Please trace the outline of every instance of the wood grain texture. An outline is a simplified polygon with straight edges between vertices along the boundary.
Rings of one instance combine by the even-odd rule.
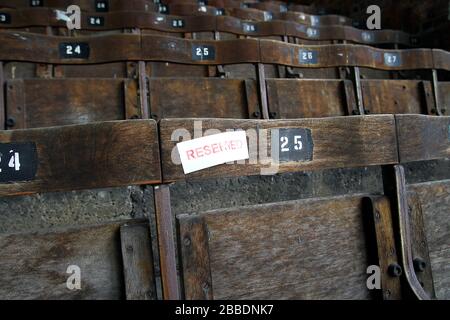
[[[449,134],[450,128],[450,117],[444,117],[420,115],[395,115],[399,146],[399,156],[402,163],[417,161],[447,158],[450,156],[450,138]]]
[[[348,196],[323,199],[312,199],[282,203],[277,203],[212,211],[199,214],[205,222],[208,234],[209,259],[212,281],[213,299],[368,299],[370,294],[366,286],[366,276],[367,261],[361,210],[362,201],[361,196]],[[189,223],[189,219],[199,219],[198,215],[180,217],[181,223]],[[194,246],[203,244],[192,242]],[[185,287],[190,285],[185,281]]]
[[[272,112],[277,112],[277,118],[291,119],[298,118],[310,118],[340,116],[347,115],[347,103],[343,86],[343,81],[339,80],[301,80],[267,79],[267,86],[269,109]]]
[[[342,44],[318,46],[289,44],[273,40],[242,39],[217,41],[211,40],[190,40],[151,34],[115,34],[77,37],[76,42],[86,43],[90,49],[89,57],[85,59],[77,59],[60,57],[59,48],[60,43],[73,43],[75,38],[49,36],[20,32],[5,31],[0,33],[0,41],[5,44],[5,49],[0,52],[0,60],[9,61],[25,61],[43,63],[68,64],[87,64],[126,61],[158,61],[199,65],[215,65],[253,63],[277,64],[305,68],[321,68],[343,66],[357,66],[385,70],[434,69],[432,49],[385,50],[378,49],[367,46]],[[214,49],[215,55],[206,59],[193,59],[193,50],[199,46],[209,46]],[[300,61],[300,50],[313,50],[317,52],[317,63],[311,64],[305,64]],[[397,65],[388,65],[385,60],[385,54],[396,54],[401,62]]]
[[[213,15],[185,16],[165,15],[163,21],[160,14],[155,12],[143,12],[123,11],[121,12],[110,12],[104,13],[96,12],[94,16],[103,18],[104,22],[102,26],[92,25],[88,23],[89,16],[81,21],[81,30],[101,31],[134,28],[165,32],[172,36],[181,37],[180,33],[193,33],[218,31],[238,35],[246,35],[259,37],[266,36],[290,36],[302,39],[322,40],[344,40],[356,43],[373,45],[386,44],[399,44],[411,47],[411,36],[401,31],[393,30],[382,30],[366,31],[348,26],[339,25],[325,26],[314,26],[314,34],[308,33],[309,26],[292,21],[273,20],[269,21],[255,21],[251,23],[256,27],[254,31],[246,31],[243,25],[245,21],[233,16],[217,16]],[[18,9],[1,9],[1,13],[8,13],[11,17],[11,24],[2,24],[2,28],[10,29],[16,29],[34,26],[40,26],[65,27],[65,21],[56,20],[53,10],[49,8],[22,8]],[[183,20],[183,27],[173,27],[172,20]]]
[[[153,259],[150,234],[150,226],[146,223],[140,224],[129,224],[120,226],[120,233],[122,254],[126,297],[127,300],[152,300],[156,299],[156,288],[153,267]]]
[[[160,259],[160,266],[162,283],[163,297],[166,300],[176,300],[180,299],[180,291],[177,272],[177,266],[174,233],[173,231],[175,227],[171,210],[170,191],[168,184],[154,187],[155,208],[157,228]]]
[[[431,263],[429,255],[429,250],[427,242],[426,233],[424,226],[423,213],[419,197],[415,192],[408,192],[408,210],[410,215],[412,232],[411,233],[412,239],[411,243],[413,256],[413,262],[418,259],[424,262],[425,266],[424,270],[420,270],[415,266],[416,275],[424,290],[432,299],[436,298],[431,267]]]
[[[163,119],[160,123],[161,155],[162,159],[164,181],[168,182],[182,179],[194,179],[212,177],[269,174],[331,168],[362,166],[396,163],[397,159],[396,139],[393,116],[385,115],[365,117],[356,116],[314,119],[261,121],[257,120],[203,119]],[[223,132],[234,129],[241,129],[246,131],[249,139],[249,151],[250,159],[243,164],[225,164],[203,170],[192,174],[184,175],[181,165],[175,164],[178,156],[175,147],[180,138],[177,133],[183,133],[185,141],[194,137],[194,125],[197,129],[197,137],[210,129],[215,129],[215,131],[209,131],[208,134]],[[311,130],[314,148],[312,161],[300,162],[287,162],[279,164],[271,159],[271,151],[270,131],[279,128],[306,128]]]
[[[432,53],[431,49],[384,50],[361,45],[355,45],[341,44],[317,46],[311,45],[304,46],[279,42],[271,40],[260,39],[261,63],[272,63],[305,68],[317,68],[347,66],[356,66],[384,70],[432,69],[434,66]],[[307,50],[317,52],[317,63],[313,64],[308,64],[302,63],[299,59],[300,55],[299,50]],[[401,62],[400,66],[390,66],[385,63],[384,56],[385,53],[397,54]]]
[[[248,105],[257,99],[247,100],[247,96],[253,97],[257,95],[257,91],[251,92],[247,90],[253,87],[245,87],[245,80],[231,79],[221,79],[163,78],[161,79],[151,79],[149,83],[150,87],[150,104],[152,114],[158,115],[158,119],[167,118],[192,117],[205,118],[203,117],[220,118],[230,118],[247,119],[253,111],[258,109],[258,105]]]
[[[370,114],[427,114],[426,99],[422,81],[416,80],[361,80],[361,86],[365,110],[370,110]]]
[[[122,272],[122,264],[120,250],[119,230],[120,224],[114,224],[76,229],[71,229],[45,233],[0,235],[0,246],[2,254],[0,261],[0,299],[122,299],[124,295]],[[68,290],[66,283],[71,274],[65,273],[70,265],[77,265],[81,272],[81,290]]]
[[[0,42],[5,43],[0,52],[0,60],[25,61],[47,63],[56,63],[77,64],[98,63],[120,61],[138,61],[141,55],[140,40],[140,36],[131,34],[119,34],[99,35],[91,37],[62,37],[42,35],[20,32],[5,31],[0,33]],[[75,43],[85,43],[89,45],[89,57],[86,59],[67,59],[60,57],[59,50],[60,43]]]
[[[408,190],[416,193],[419,197],[422,210],[427,241],[428,242],[429,254],[431,261],[431,267],[437,299],[450,299],[450,230],[449,215],[450,193],[450,180],[430,182],[408,185]]]
[[[391,264],[399,264],[398,256],[396,251],[393,224],[392,225],[393,217],[391,211],[389,198],[384,196],[385,197],[371,197],[370,200],[372,207],[371,216],[375,230],[378,261],[377,265],[381,268],[381,281],[382,295],[384,300],[399,300],[402,296],[400,278],[391,276],[388,271]]]
[[[433,49],[432,52],[433,52],[434,68],[437,69],[446,70],[450,70],[450,53],[447,51],[439,49]]]
[[[24,80],[13,80],[7,81],[7,116],[15,120],[15,125],[8,128],[13,129],[23,129],[88,123],[97,121],[124,120],[125,116],[124,102],[125,100],[123,87],[125,82],[121,79],[28,79]],[[16,96],[22,95],[21,100]]]
[[[9,143],[32,142],[36,143],[38,159],[38,166],[35,180],[27,182],[21,182],[0,185],[0,196],[27,194],[43,192],[84,189],[139,184],[160,183],[159,153],[156,123],[152,120],[135,120],[133,121],[116,121],[59,127],[36,129],[3,131],[0,135],[0,143]]]
[[[209,300],[213,299],[213,295],[209,255],[208,242],[209,235],[203,218],[199,217],[192,217],[188,215],[177,216],[178,237],[180,253],[182,277],[184,286],[184,298],[188,300]]]

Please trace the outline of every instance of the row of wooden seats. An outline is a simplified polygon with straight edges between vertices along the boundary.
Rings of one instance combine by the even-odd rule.
[[[407,299],[412,292],[419,299],[450,297],[447,284],[449,259],[447,222],[450,185],[448,180],[406,186],[403,168],[386,166],[382,171],[386,186],[395,186],[393,191],[386,187],[383,193],[364,193],[316,198],[197,212],[191,215],[178,213],[176,217],[177,228],[173,231],[170,192],[174,185],[155,186],[155,205],[163,296],[167,299],[339,299]],[[152,264],[157,258],[152,252],[148,221],[129,220],[90,227],[80,227],[27,234],[9,234],[0,236],[2,251],[0,262],[0,296],[4,299],[21,299],[26,298],[55,299],[156,299],[155,273]],[[67,290],[68,266],[75,265],[82,269],[82,290]],[[379,265],[381,270],[381,291],[367,288],[367,268],[371,265]],[[177,276],[175,240],[178,247],[180,283]],[[84,168],[69,168],[78,170],[84,179]],[[79,148],[71,152],[78,155],[84,151]],[[406,274],[406,281],[401,281],[401,273]],[[135,158],[134,167],[142,160]],[[123,171],[132,168],[123,164]],[[394,224],[398,219],[400,228]]]
[[[302,46],[267,40],[196,41],[150,35],[112,35],[99,37],[71,38],[49,37],[32,34],[0,33],[8,47],[0,53],[6,87],[4,112],[8,128],[16,129],[84,123],[88,122],[152,117],[156,119],[184,117],[256,119],[263,118],[292,119],[366,114],[403,113],[445,115],[450,101],[450,84],[444,81],[439,82],[436,70],[449,71],[450,56],[446,51],[426,49],[396,50],[381,50],[363,46],[348,45]],[[396,79],[372,77],[363,79],[355,75],[352,82],[338,73],[336,67],[352,67],[357,75],[363,67],[389,72],[401,70],[424,70],[427,75],[422,79]],[[277,72],[286,67],[292,67],[292,73],[303,73],[303,79],[286,79]],[[111,53],[110,47],[122,48]]]
[[[445,280],[449,255],[446,229],[433,228],[427,235],[423,219],[446,226],[450,185],[445,181],[406,187],[403,168],[392,164],[449,157],[450,118],[443,116],[449,90],[437,79],[437,69],[448,71],[448,53],[437,50],[384,51],[361,46],[296,46],[273,41],[242,40],[227,42],[198,41],[140,35],[116,35],[109,38],[46,38],[25,34],[11,33],[4,36],[11,49],[2,51],[7,85],[6,112],[22,130],[7,130],[0,133],[3,154],[18,153],[11,166],[2,163],[0,195],[5,196],[79,189],[203,180],[323,169],[383,165],[383,179],[386,185],[383,194],[357,194],[198,212],[194,215],[176,215],[175,240],[173,234],[170,190],[174,185],[156,186],[154,191],[161,273],[164,298],[212,299],[351,298],[374,298],[366,285],[368,264],[380,265],[382,272],[382,292],[376,291],[385,299],[399,299],[409,290],[418,298],[449,297],[448,289],[440,287]],[[8,298],[155,298],[155,293],[148,221],[131,222],[53,232],[0,236],[3,257],[0,261],[0,296]],[[226,164],[186,176],[176,160],[176,143],[196,137],[199,129],[203,134],[246,129],[250,145],[250,160],[244,163]],[[359,79],[359,68],[365,67],[390,72],[417,69],[429,70],[433,80],[385,80]],[[273,158],[281,149],[279,136],[285,129],[309,132],[302,142],[308,146],[309,155]],[[83,268],[83,291],[68,292],[65,286],[67,265],[74,263]],[[149,118],[154,112],[161,121],[145,120],[103,122],[35,129],[28,128],[129,118]],[[335,67],[355,68],[354,84],[345,80]],[[26,63],[32,63],[31,76],[52,77],[56,79],[27,79]],[[366,114],[368,110],[391,115],[332,117],[336,115]],[[288,75],[329,80],[281,79]],[[329,102],[341,99],[336,110],[330,110]],[[386,106],[386,93],[394,98],[394,105]],[[220,103],[217,93],[234,98]],[[176,263],[177,251],[181,278],[178,282]],[[406,275],[404,283],[400,281],[401,266]],[[111,79],[117,70],[123,75],[117,79]],[[292,97],[292,91],[300,89],[298,97]],[[267,120],[243,120],[253,116]],[[291,120],[266,121],[271,117]],[[311,110],[311,103],[318,105],[318,110]],[[120,52],[111,52],[112,43]],[[184,109],[170,113],[182,104]],[[98,261],[98,266],[92,269],[92,261]],[[236,104],[239,110],[225,107]],[[291,109],[300,104],[300,112]],[[373,107],[377,97],[379,108]],[[311,100],[303,101],[308,94]]]
[[[85,3],[87,1],[74,1],[74,3],[68,3],[65,0],[61,1],[58,0],[53,3],[46,3],[45,7],[59,9],[64,9],[70,5],[78,5],[81,10],[88,12],[130,11],[136,11],[155,12],[185,16],[218,15],[228,15],[243,19],[259,21],[266,21],[275,19],[280,20],[297,21],[314,26],[340,24],[347,25],[351,25],[352,21],[342,16],[330,15],[325,15],[319,16],[296,12],[270,12],[252,8],[219,8],[204,5],[179,3],[173,3],[166,5],[145,1],[138,1],[130,6],[119,1],[110,5],[106,0]],[[18,1],[19,3],[15,4],[10,1],[6,1],[5,5],[0,3],[0,8],[19,8],[30,7],[27,5],[23,5],[22,1]],[[42,5],[30,6],[33,7],[44,7],[43,0],[33,0],[38,2]]]
[[[188,179],[217,178],[225,176],[243,176],[323,169],[368,166],[436,159],[443,159],[449,156],[449,132],[450,118],[418,115],[380,115],[273,121],[257,120],[207,119],[162,119],[158,129],[155,120],[137,120],[102,122],[89,124],[35,129],[1,131],[0,136],[3,150],[0,195],[4,196],[46,192],[132,185],[157,184]],[[250,158],[243,163],[222,165],[186,175],[183,171],[176,146],[178,142],[192,139],[200,134],[211,134],[229,130],[246,130],[249,141]],[[303,134],[302,142],[305,147],[302,151],[285,153],[275,134],[282,135],[286,128],[299,131],[306,131],[310,134]],[[15,152],[18,156],[17,166],[13,166]]]
[[[210,299],[408,299],[410,288],[420,298],[449,298],[448,280],[448,231],[445,227],[448,220],[448,199],[450,195],[450,184],[448,180],[399,186],[393,198],[387,191],[383,194],[352,194],[344,196],[334,196],[199,212],[194,215],[178,214],[176,235],[180,256],[181,290],[177,279],[170,279],[172,287],[168,287],[168,279],[163,280],[164,298]],[[150,245],[153,234],[149,234],[149,222],[144,220],[129,220],[87,227],[74,227],[42,232],[0,235],[2,258],[0,262],[0,298],[8,299],[157,299],[154,262],[158,259]],[[394,237],[401,233],[391,224],[398,217],[410,216],[409,225],[414,231],[406,240],[411,247],[398,247]],[[382,290],[369,290],[366,285],[368,275],[366,271],[369,265],[379,265],[381,269]],[[68,290],[65,283],[73,271],[68,269],[73,264],[81,269],[81,290]],[[170,206],[167,189],[156,188],[156,214],[161,216],[164,209],[160,203],[164,195]],[[395,177],[398,183],[404,182],[401,168],[397,168]],[[405,266],[403,272],[409,281],[401,281],[399,265]],[[403,264],[401,256],[406,253],[411,261]],[[165,277],[172,276],[163,266],[161,272]],[[400,213],[393,210],[398,204]]]
[[[138,28],[142,33],[153,32],[174,36],[185,36],[190,33],[197,38],[214,40],[225,39],[242,36],[263,37],[288,41],[299,44],[305,43],[329,44],[336,41],[345,41],[351,43],[369,44],[373,46],[392,45],[405,47],[418,46],[418,38],[400,31],[390,30],[373,31],[357,29],[350,26],[325,26],[311,27],[295,22],[276,20],[265,22],[251,22],[228,16],[215,16],[187,17],[163,15],[155,13],[129,12],[112,12],[87,15],[81,21],[82,34],[102,31]],[[64,33],[67,29],[64,21],[57,20],[53,10],[45,8],[37,9],[6,9],[0,10],[0,28],[13,29],[22,29],[44,33],[48,32],[47,27],[60,28],[59,33]]]

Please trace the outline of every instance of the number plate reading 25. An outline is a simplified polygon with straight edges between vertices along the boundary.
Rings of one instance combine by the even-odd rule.
[[[37,171],[37,152],[35,143],[0,143],[0,183],[22,181],[29,181],[34,179]]]
[[[195,62],[196,61],[215,60],[215,49],[213,46],[205,45],[198,45],[192,47],[192,58]]]
[[[81,59],[85,59],[89,58],[89,45],[86,43],[62,43],[59,45],[59,49],[60,57],[66,59],[73,59],[77,58]]]
[[[272,158],[276,157],[278,152],[278,163],[287,162],[296,162],[311,161],[313,157],[313,147],[314,147],[311,135],[311,130],[303,128],[284,128],[280,129],[271,130],[272,152]]]

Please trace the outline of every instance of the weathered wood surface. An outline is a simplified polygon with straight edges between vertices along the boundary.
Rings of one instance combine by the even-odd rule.
[[[192,117],[205,118],[203,117],[220,118],[232,118],[245,119],[253,116],[254,112],[259,111],[258,98],[255,86],[246,86],[245,80],[231,79],[219,79],[163,78],[149,80],[151,113],[157,115],[158,119],[167,118]]]
[[[446,116],[444,117],[420,115],[395,115],[399,146],[399,160],[403,163],[416,161],[438,159],[448,158],[450,155],[450,117]]]
[[[0,299],[122,299],[124,295],[119,233],[120,224],[115,224],[43,233],[0,235],[0,247],[2,254],[0,261]],[[81,272],[81,290],[68,290],[66,283],[72,273],[65,273],[70,265],[75,265],[79,267]]]
[[[410,215],[411,233],[412,240],[411,244],[413,256],[413,262],[416,275],[421,285],[430,298],[436,298],[431,267],[431,260],[430,262],[428,243],[424,223],[423,211],[418,194],[411,191],[407,193],[408,213]]]
[[[120,233],[123,264],[126,298],[128,300],[153,300],[157,297],[153,265],[153,259],[150,234],[150,226],[146,223],[129,224],[120,226]]]
[[[387,115],[366,117],[355,116],[313,119],[264,121],[258,120],[204,119],[163,119],[160,123],[160,130],[161,152],[164,181],[168,182],[183,179],[194,179],[211,177],[269,174],[329,168],[364,166],[397,163],[397,146],[393,116]],[[243,164],[225,164],[186,175],[184,175],[181,164],[177,164],[172,161],[172,152],[176,161],[178,157],[176,145],[187,131],[189,136],[185,135],[184,140],[188,140],[194,137],[194,126],[197,127],[197,138],[208,130],[208,135],[234,129],[241,129],[247,131],[249,142],[249,151],[250,159]],[[271,159],[271,131],[280,128],[303,128],[310,129],[314,147],[311,161],[278,163],[275,159]]]
[[[157,130],[155,120],[134,120],[132,121],[119,121],[103,122],[81,125],[22,130],[8,130],[0,133],[0,143],[12,143],[35,142],[37,150],[37,171],[35,179],[31,181],[0,184],[0,196],[27,194],[42,192],[108,187],[126,185],[159,183],[161,179]]]
[[[402,291],[400,279],[399,277],[393,277],[389,272],[389,267],[395,264],[399,266],[399,258],[397,254],[395,243],[395,238],[393,226],[393,216],[391,210],[391,204],[388,197],[382,196],[365,198],[366,203],[370,203],[370,211],[368,210],[364,213],[370,221],[369,225],[373,227],[375,238],[374,245],[367,250],[377,250],[377,260],[374,264],[380,266],[381,276],[381,295],[384,300],[399,300],[402,296]]]
[[[408,190],[416,193],[419,197],[424,219],[424,224],[431,262],[431,267],[434,283],[436,295],[438,299],[450,299],[450,228],[449,217],[450,195],[450,181],[445,180],[443,181],[429,182],[410,185],[407,186]]]
[[[136,34],[118,34],[100,35],[92,37],[59,37],[19,32],[4,31],[0,33],[0,41],[5,44],[4,48],[0,53],[0,60],[7,61],[26,61],[44,63],[67,64],[86,64],[125,61],[160,61],[186,64],[209,65],[216,65],[250,63],[277,64],[305,68],[325,68],[343,66],[356,66],[384,70],[430,69],[434,68],[432,49],[384,50],[367,46],[342,44],[317,46],[289,44],[278,41],[262,39],[238,39],[218,41],[210,40],[192,40],[149,34],[140,35]],[[83,43],[89,46],[89,56],[83,58],[65,57],[60,54],[59,47],[62,43]],[[301,61],[302,52],[313,52],[316,57],[310,61]],[[197,49],[206,47],[211,54],[196,55]],[[119,49],[111,50],[112,46]]]
[[[274,18],[282,20],[293,21],[300,22],[304,24],[313,26],[334,25],[351,25],[353,21],[349,18],[344,16],[334,15],[319,15],[321,16],[307,14],[298,12],[281,12],[274,14]]]
[[[370,299],[370,293],[366,286],[367,257],[362,214],[362,196],[341,197],[305,200],[212,211],[198,215],[182,215],[178,217],[181,228],[186,227],[200,219],[204,221],[208,236],[207,241],[212,282],[213,299]],[[198,275],[199,281],[184,281],[186,295],[194,294],[200,290],[202,283],[200,279],[203,275]],[[206,256],[189,258],[183,262],[204,264]],[[206,253],[205,249],[199,248],[182,253],[187,254]],[[205,246],[205,241],[195,242],[196,238],[191,238],[192,246]],[[195,268],[195,265],[184,265],[185,268]]]
[[[423,88],[423,82],[419,80],[361,80],[361,86],[363,98],[364,108],[372,114],[427,114],[426,93]]]
[[[213,299],[212,283],[210,265],[208,242],[209,237],[207,228],[204,219],[200,217],[181,216],[177,222],[178,234],[178,246],[181,257],[181,270],[184,287],[184,298],[188,300],[209,300]]]
[[[439,49],[433,49],[433,57],[434,61],[435,69],[448,70],[450,70],[450,52]]]
[[[230,16],[203,15],[199,16],[189,16],[163,15],[154,12],[134,11],[123,11],[119,12],[99,12],[91,13],[81,20],[81,30],[103,31],[108,30],[118,30],[128,28],[137,28],[165,32],[173,36],[182,37],[182,33],[214,32],[218,31],[237,35],[260,36],[290,36],[302,39],[321,40],[344,40],[356,43],[375,45],[384,44],[401,44],[407,46],[412,46],[411,35],[395,30],[377,30],[373,31],[356,29],[350,26],[335,25],[329,26],[316,26],[312,27],[292,21],[273,20],[269,21],[255,21],[250,23],[255,28],[248,29],[243,26],[249,23],[236,17]],[[10,23],[3,23],[1,28],[22,28],[34,26],[40,26],[65,27],[65,21],[57,20],[52,8],[38,8],[6,9],[0,9],[0,13],[4,13],[10,15]],[[103,19],[102,25],[93,25],[88,22],[90,17]],[[182,21],[182,26],[174,26],[173,21]]]
[[[8,119],[13,119],[14,125],[10,125],[8,129],[21,129],[80,124],[99,121],[118,120],[125,120],[124,95],[124,81],[120,79],[90,79],[32,79],[7,81],[7,98],[6,102]]]
[[[344,89],[344,82],[340,80],[303,80],[267,79],[267,91],[269,108],[270,112],[277,112],[276,118],[283,118],[287,119],[300,118],[312,118],[349,115],[348,111],[347,98]],[[352,90],[349,97],[353,103],[351,103],[350,110],[356,106],[354,91]]]
[[[431,49],[384,50],[360,45],[350,45],[344,44],[316,46],[306,46],[284,43],[280,43],[276,41],[260,39],[261,62],[271,64],[278,64],[306,68],[317,68],[347,66],[356,66],[384,70],[432,69],[434,66],[432,53]],[[304,51],[315,52],[317,62],[302,62],[300,59],[301,55],[300,50]],[[398,65],[389,65],[385,59],[385,54],[396,55],[399,63]]]
[[[164,300],[176,300],[180,299],[180,291],[177,270],[176,250],[175,247],[174,230],[175,224],[173,220],[173,216],[171,211],[170,190],[168,184],[154,187],[155,208],[159,250],[160,258],[160,265],[163,295]]]

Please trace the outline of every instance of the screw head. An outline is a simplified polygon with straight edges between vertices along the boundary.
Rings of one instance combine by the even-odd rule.
[[[255,111],[254,113],[253,111],[253,117],[258,118],[260,117],[260,112],[259,111]]]
[[[425,261],[420,258],[415,258],[413,261],[414,268],[416,272],[422,272],[426,269],[427,265]]]
[[[191,242],[190,238],[189,237],[185,237],[183,240],[183,244],[186,246],[190,246]]]
[[[9,117],[6,121],[7,126],[10,127],[14,127],[16,123],[15,119],[11,117]]]
[[[394,264],[389,265],[388,270],[389,275],[393,277],[399,277],[403,274],[401,266],[396,263],[392,263]]]

